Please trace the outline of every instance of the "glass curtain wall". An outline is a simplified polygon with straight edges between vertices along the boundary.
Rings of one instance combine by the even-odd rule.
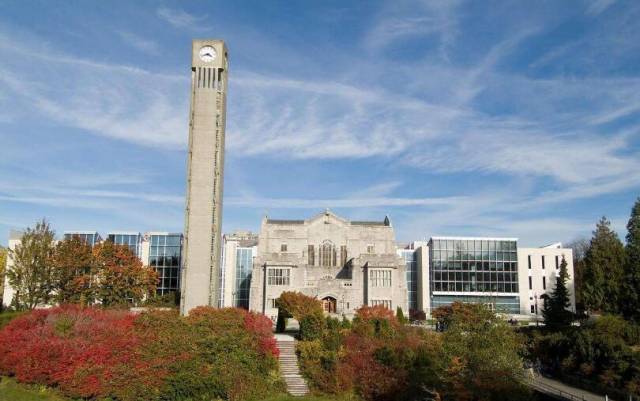
[[[251,274],[253,259],[253,248],[248,248],[240,247],[236,249],[236,266],[235,277],[236,279],[234,297],[234,306],[246,309],[249,309],[249,295],[251,279]]]
[[[410,310],[417,310],[417,267],[415,251],[413,250],[401,250],[401,255],[405,263],[406,269],[406,277],[408,293],[408,305]]]
[[[141,238],[141,234],[109,234],[108,239],[117,245],[123,245],[128,246],[131,251],[138,257],[140,257]]]
[[[168,235],[151,235],[149,263],[150,267],[154,268],[159,276],[159,281],[157,291],[157,295],[162,295],[179,290],[179,284],[181,257],[182,234],[170,234]]]

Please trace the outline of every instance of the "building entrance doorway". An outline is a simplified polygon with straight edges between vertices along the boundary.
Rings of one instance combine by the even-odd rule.
[[[336,304],[337,306],[337,302],[335,298],[329,296],[327,297],[326,297],[321,300],[323,308],[324,311],[330,313],[336,313],[337,309]]]

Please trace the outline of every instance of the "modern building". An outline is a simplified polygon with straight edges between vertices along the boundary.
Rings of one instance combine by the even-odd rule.
[[[69,239],[73,237],[77,237],[88,244],[92,247],[101,242],[102,242],[102,238],[97,231],[64,231],[64,239]]]
[[[107,239],[117,245],[124,245],[129,247],[129,248],[136,256],[141,257],[141,250],[143,239],[142,233],[137,232],[111,232],[107,234]]]
[[[189,146],[187,166],[187,193],[186,198],[184,252],[182,270],[181,313],[185,314],[193,308],[202,305],[217,306],[221,297],[219,289],[220,276],[221,230],[226,105],[228,62],[228,53],[225,43],[220,40],[193,40],[192,47],[191,87],[191,106],[189,118]]]
[[[163,295],[180,290],[180,275],[182,251],[182,243],[183,237],[181,233],[154,232],[149,232],[144,234],[141,248],[141,258],[144,264],[155,269],[159,276],[159,282],[157,288],[157,295]]]
[[[262,222],[250,286],[250,309],[261,312],[275,320],[277,316],[275,301],[283,291],[298,291],[321,300],[324,310],[329,313],[352,316],[361,305],[383,305],[394,310],[399,307],[408,312],[406,263],[397,253],[394,230],[388,217],[381,221],[349,221],[334,214],[327,210],[307,220],[280,220],[264,218]]]
[[[138,232],[110,232],[106,238],[116,244],[128,246],[131,251],[141,260],[144,265],[154,268],[159,275],[157,290],[157,295],[163,295],[180,290],[180,277],[183,235],[179,233],[157,232],[149,232],[142,234]],[[67,239],[76,236],[93,247],[104,240],[97,231],[65,231],[63,238]],[[5,279],[2,302],[4,306],[10,306],[14,296],[14,290]],[[11,230],[9,237],[9,249],[14,249],[21,241],[23,232]],[[13,263],[9,255],[6,267],[8,271],[12,268]]]
[[[222,296],[220,304],[221,307],[237,307],[249,309],[249,297],[254,258],[257,254],[258,235],[247,231],[238,231],[231,234],[224,235],[223,261],[221,270],[223,279],[220,287]]]

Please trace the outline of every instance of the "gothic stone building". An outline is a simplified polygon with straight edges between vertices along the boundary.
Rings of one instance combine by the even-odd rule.
[[[394,231],[387,217],[382,221],[349,221],[335,215],[327,211],[307,220],[274,220],[265,217],[262,221],[258,244],[258,252],[253,265],[250,294],[250,309],[263,313],[275,320],[277,313],[274,302],[284,291],[298,291],[321,300],[326,312],[351,317],[360,306],[367,305],[383,305],[393,310],[399,306],[408,313],[405,262],[397,255]]]

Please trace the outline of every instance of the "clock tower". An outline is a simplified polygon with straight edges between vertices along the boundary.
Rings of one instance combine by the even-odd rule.
[[[218,306],[221,244],[221,230],[226,104],[228,64],[228,52],[223,40],[194,40],[192,44],[192,53],[188,156],[187,161],[187,184],[183,260],[181,280],[181,313],[186,314],[195,307],[205,305]]]

